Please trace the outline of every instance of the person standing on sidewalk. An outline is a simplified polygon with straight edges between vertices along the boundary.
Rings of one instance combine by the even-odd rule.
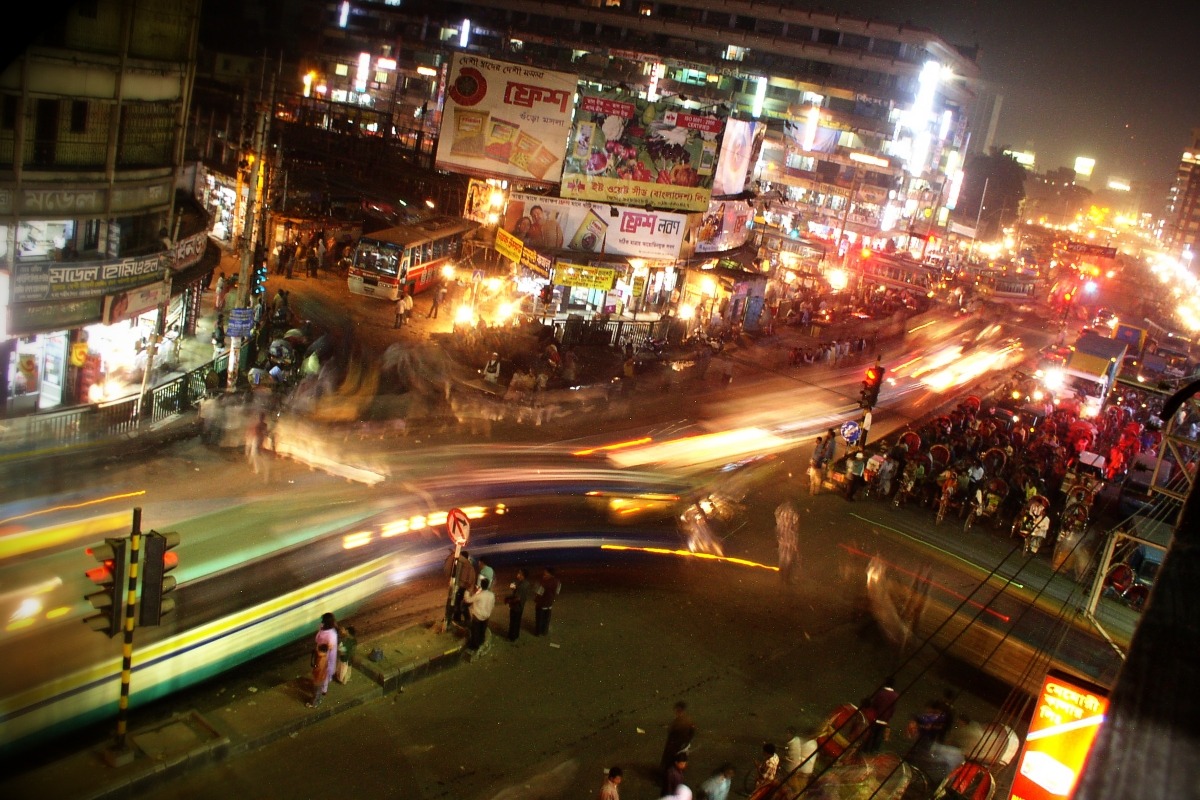
[[[824,438],[818,437],[815,443],[814,450],[809,462],[808,472],[810,496],[819,494],[823,484],[825,473],[825,465],[823,460],[824,450]]]
[[[470,607],[470,624],[467,648],[477,653],[483,647],[486,637],[489,621],[495,605],[495,594],[490,590],[491,582],[485,578],[480,581],[480,586],[466,595],[463,601]]]
[[[696,726],[687,711],[687,704],[683,701],[677,701],[674,705],[674,716],[668,727],[667,736],[660,762],[660,767],[664,774],[669,770],[681,753],[686,755],[694,738],[696,731]]]
[[[513,642],[517,641],[520,633],[524,610],[527,603],[533,595],[533,586],[526,576],[525,569],[518,569],[514,583],[510,584],[510,594],[506,601],[509,608],[509,622],[508,639]]]
[[[427,315],[427,319],[437,319],[440,307],[446,296],[447,290],[445,284],[439,284],[435,289],[433,293],[433,297],[430,309]]]
[[[313,670],[314,698],[305,705],[310,708],[319,707],[336,669],[336,655],[338,647],[338,638],[336,618],[330,611],[322,614],[321,623],[314,642]],[[319,667],[324,667],[323,672]]]
[[[535,596],[535,635],[548,635],[550,626],[552,607],[561,590],[561,582],[557,577],[553,568],[545,567]]]
[[[399,294],[395,304],[395,312],[394,329],[398,329],[404,324],[406,313],[406,304],[407,292],[402,289]]]
[[[853,501],[857,493],[865,483],[864,477],[866,464],[863,452],[860,450],[847,457],[847,469],[848,485],[846,495],[846,501]]]

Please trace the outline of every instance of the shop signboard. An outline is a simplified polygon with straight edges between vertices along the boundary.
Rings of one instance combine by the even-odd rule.
[[[527,245],[547,250],[567,250],[594,255],[601,254],[669,260],[678,258],[689,218],[682,213],[594,203],[586,201],[547,197],[519,192],[512,192],[502,222],[502,228],[518,237]]]
[[[18,336],[64,330],[100,323],[102,314],[102,297],[88,298],[45,303],[10,303],[7,328],[9,334]]]
[[[1018,762],[1009,797],[1013,800],[1048,800],[1052,798],[1072,796],[1081,771],[1107,711],[1108,699],[1106,691],[1101,687],[1052,669],[1044,679]]]
[[[553,262],[550,257],[540,253],[535,249],[528,246],[523,247],[520,260],[521,266],[544,278],[549,278],[551,269]]]
[[[1117,248],[1098,245],[1083,242],[1069,241],[1066,246],[1067,252],[1080,255],[1109,258],[1115,258],[1117,253]]]
[[[709,204],[724,125],[723,118],[690,113],[660,101],[653,103],[637,98],[609,98],[585,93],[581,98],[569,140],[560,193],[566,198],[687,211],[703,211]]]
[[[11,286],[12,302],[26,303],[91,298],[98,300],[105,295],[115,294],[160,280],[169,263],[167,253],[157,253],[149,256],[105,261],[58,261],[18,262],[13,265]]]
[[[700,253],[710,253],[731,250],[744,245],[749,239],[754,214],[748,201],[721,200],[713,200],[695,231],[695,252]]]
[[[252,308],[234,308],[229,311],[226,323],[226,335],[236,337],[247,337],[252,333],[254,325],[254,312]]]
[[[110,324],[135,318],[168,302],[170,295],[170,285],[162,281],[104,297],[102,322]]]
[[[611,291],[615,285],[616,273],[614,269],[582,265],[560,261],[554,266],[554,283],[558,285],[596,290]]]
[[[454,52],[446,84],[446,98],[435,163],[438,169],[555,186],[560,180],[578,75],[559,72]]]
[[[514,262],[520,262],[524,245],[521,239],[503,228],[499,228],[496,232],[494,248],[502,256]]]

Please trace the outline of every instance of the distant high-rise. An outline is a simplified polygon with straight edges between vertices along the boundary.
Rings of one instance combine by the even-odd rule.
[[[1200,232],[1200,127],[1191,131],[1189,146],[1182,153],[1175,179],[1168,196],[1162,242],[1174,253],[1179,254],[1186,252],[1195,253]]]

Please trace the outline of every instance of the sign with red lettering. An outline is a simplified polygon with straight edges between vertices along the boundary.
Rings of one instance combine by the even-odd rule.
[[[1009,800],[1047,800],[1071,796],[1099,728],[1104,721],[1108,703],[1107,691],[1089,682],[1052,670],[1044,680],[1019,760]]]

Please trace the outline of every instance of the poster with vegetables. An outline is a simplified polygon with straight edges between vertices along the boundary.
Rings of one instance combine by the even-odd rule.
[[[447,81],[445,105],[435,161],[437,168],[484,177],[515,179],[528,183],[557,185],[560,178],[578,76],[456,52],[453,56]]]
[[[722,118],[686,112],[664,101],[652,103],[636,98],[614,99],[584,94],[581,99],[569,140],[560,193],[563,197],[661,209],[701,211],[708,207],[721,139],[725,124]]]

